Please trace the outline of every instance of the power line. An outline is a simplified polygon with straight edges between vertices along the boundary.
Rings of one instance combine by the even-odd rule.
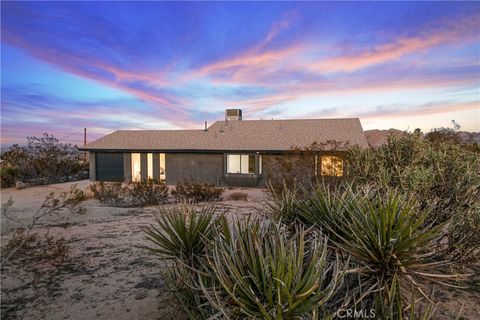
[[[72,133],[72,134],[59,138],[58,139],[58,140],[62,140],[70,137],[79,133]]]
[[[94,136],[95,135],[99,136],[103,136],[106,134],[96,133],[87,133],[87,135]]]

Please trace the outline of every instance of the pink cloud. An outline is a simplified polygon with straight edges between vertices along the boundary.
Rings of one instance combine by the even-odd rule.
[[[323,73],[340,72],[350,72],[370,66],[397,60],[406,55],[425,51],[444,43],[452,43],[478,40],[478,32],[474,32],[478,28],[479,14],[460,21],[450,21],[440,28],[434,28],[425,32],[419,36],[411,37],[401,37],[389,43],[378,45],[371,50],[361,52],[322,60],[308,66],[315,71]]]
[[[332,73],[341,72],[350,73],[365,68],[392,62],[397,62],[406,55],[426,52],[444,44],[452,45],[478,42],[478,23],[480,15],[476,14],[469,17],[442,21],[428,27],[415,36],[400,36],[391,40],[367,49],[360,48],[354,49],[350,47],[343,53],[328,58],[311,58],[333,50],[322,45],[298,41],[277,49],[266,49],[264,43],[279,35],[289,24],[281,23],[274,25],[261,45],[257,45],[236,56],[209,64],[186,76],[186,79],[201,77],[210,77],[215,83],[224,82],[235,84],[253,84],[265,86],[277,86],[290,80],[288,75],[314,75],[321,76]]]
[[[159,85],[166,84],[164,77],[165,73],[139,73],[126,71],[114,66],[101,61],[94,57],[80,57],[57,51],[47,50],[49,48],[37,47],[29,43],[21,37],[15,37],[8,33],[5,33],[3,40],[26,51],[34,57],[51,64],[65,71],[85,78],[94,80],[106,85],[128,93],[138,98],[151,103],[155,107],[159,108],[163,113],[164,117],[173,121],[178,121],[187,120],[188,115],[188,111],[182,107],[187,103],[182,98],[175,95],[164,93],[160,93],[155,90],[141,89],[126,85],[127,82],[143,82],[149,87],[154,88]],[[112,80],[90,71],[83,69],[85,65],[91,70],[97,70],[111,74],[114,79]]]
[[[267,73],[271,73],[270,69],[275,66],[279,66],[288,60],[298,58],[299,55],[308,50],[309,46],[303,44],[299,41],[290,44],[276,49],[268,48],[284,31],[289,29],[291,25],[300,17],[296,11],[291,11],[284,15],[282,19],[272,24],[271,28],[265,37],[260,43],[256,44],[242,53],[229,58],[214,62],[190,73],[184,79],[189,80],[193,78],[206,77],[212,76],[214,83],[217,79],[220,81],[245,82],[251,82],[252,78],[258,73],[262,73],[264,79]]]
[[[439,114],[440,113],[456,112],[468,110],[479,110],[480,106],[478,101],[469,101],[465,102],[435,103],[421,105],[417,106],[413,106],[407,109],[401,110],[373,112],[371,113],[364,113],[359,116],[366,119],[371,118],[375,118],[388,115],[390,117],[418,116]]]
[[[407,78],[398,77],[395,73],[391,77],[388,72],[385,76],[372,77],[369,75],[348,75],[328,80],[312,81],[308,81],[292,84],[278,84],[275,89],[269,93],[257,98],[228,99],[221,102],[225,105],[243,105],[248,106],[248,110],[252,112],[261,112],[273,106],[287,102],[297,100],[304,98],[319,98],[331,96],[363,94],[366,93],[380,93],[404,91],[416,92],[420,90],[429,89],[466,87],[478,82],[478,78],[475,73],[469,76],[453,77],[449,75],[439,75],[427,76],[423,75],[411,76]]]

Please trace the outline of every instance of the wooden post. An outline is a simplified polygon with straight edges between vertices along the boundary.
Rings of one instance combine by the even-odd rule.
[[[83,145],[85,148],[87,141],[87,136],[86,134],[87,128],[84,128],[84,145]],[[88,152],[84,151],[84,160],[86,163],[87,159],[87,153]]]

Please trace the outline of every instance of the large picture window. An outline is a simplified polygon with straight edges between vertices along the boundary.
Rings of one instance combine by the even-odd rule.
[[[321,159],[321,175],[326,176],[343,176],[343,159],[337,156],[322,156]]]
[[[242,155],[228,154],[227,157],[227,173],[244,174],[255,174],[255,155]]]

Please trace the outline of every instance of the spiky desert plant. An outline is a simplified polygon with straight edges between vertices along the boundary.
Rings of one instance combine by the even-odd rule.
[[[326,187],[316,191],[316,195],[309,198],[301,212],[309,222],[320,227],[334,238],[334,244],[344,252],[349,254],[359,266],[356,272],[363,276],[362,290],[362,296],[374,298],[377,306],[389,306],[388,310],[379,308],[379,312],[387,312],[381,317],[394,319],[402,317],[402,310],[406,303],[401,293],[401,288],[414,288],[424,299],[431,301],[420,285],[420,280],[427,280],[443,284],[447,281],[462,278],[455,274],[445,274],[445,267],[449,262],[438,260],[440,254],[434,244],[436,238],[440,235],[441,226],[429,227],[424,224],[429,213],[419,213],[414,202],[403,198],[394,191],[387,191],[385,196],[360,190],[354,191],[350,189],[343,194],[329,195]]]
[[[200,287],[199,282],[212,286],[215,279],[204,269],[206,256],[211,243],[218,234],[217,229],[225,218],[221,215],[215,218],[215,206],[196,207],[191,204],[183,203],[170,208],[164,207],[160,208],[160,212],[155,217],[155,223],[145,228],[144,232],[148,241],[152,242],[150,246],[139,246],[172,262],[163,274],[166,284],[190,319],[205,319],[217,313],[208,303]]]
[[[281,190],[277,185],[276,187],[269,182],[267,185],[270,196],[270,201],[265,202],[264,207],[264,212],[271,218],[275,221],[280,222],[287,224],[291,224],[297,222],[299,218],[298,211],[300,203],[299,200],[299,188],[294,184],[289,188],[284,180],[283,188],[282,186]]]
[[[193,267],[198,266],[198,261],[206,252],[208,244],[215,236],[215,228],[218,218],[215,218],[215,207],[211,206],[205,206],[198,208],[188,204],[181,204],[170,208],[161,206],[159,214],[155,215],[155,223],[143,229],[147,239],[154,246],[141,246],[144,248],[167,259],[174,260],[180,260],[188,266]]]
[[[327,247],[327,241],[319,234],[307,236],[307,231],[300,227],[290,237],[280,224],[269,221],[246,220],[235,223],[227,237],[215,242],[209,264],[218,284],[218,288],[204,287],[204,291],[211,304],[227,318],[274,319],[293,319],[310,318],[326,311],[326,307],[342,282],[342,273],[338,262]]]
[[[220,314],[209,302],[209,301],[205,296],[201,286],[206,286],[210,288],[215,287],[216,280],[207,269],[203,268],[203,266],[199,266],[198,269],[190,267],[177,259],[171,266],[167,268],[163,275],[164,280],[167,287],[173,295],[185,313],[188,315],[189,319],[196,319],[200,320],[207,319],[215,319],[215,315]]]

